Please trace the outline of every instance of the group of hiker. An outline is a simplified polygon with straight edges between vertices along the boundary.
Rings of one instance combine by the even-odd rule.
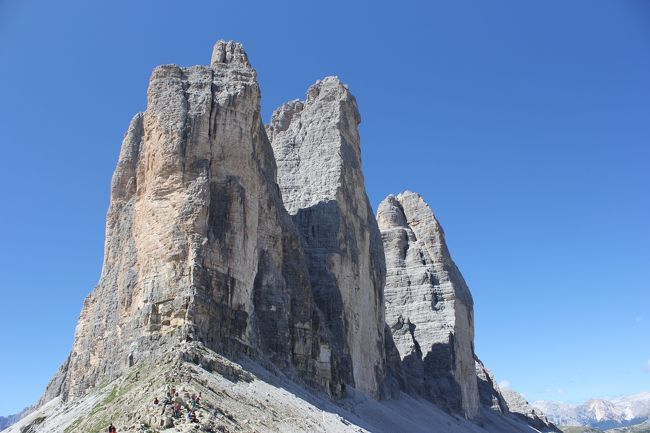
[[[199,422],[195,410],[199,408],[202,397],[201,393],[189,395],[189,393],[185,393],[186,398],[189,397],[189,403],[185,405],[185,402],[174,387],[170,387],[167,392],[165,398],[161,404],[160,400],[156,396],[153,401],[154,408],[162,405],[162,410],[161,415],[165,415],[166,412],[170,414],[174,419],[179,419],[183,414],[184,407],[187,411],[186,415],[189,422]],[[108,433],[117,433],[116,427],[111,423],[108,429]]]
[[[184,407],[187,411],[187,419],[191,422],[199,422],[196,414],[196,410],[199,406],[202,397],[200,392],[197,394],[192,394],[189,398],[189,404],[185,404],[184,400],[180,396],[176,389],[172,387],[168,391],[164,400],[162,403],[162,416],[170,408],[172,416],[176,419],[180,418]],[[153,402],[155,406],[159,405],[160,403],[157,397],[156,397]],[[190,396],[187,392],[185,396]]]

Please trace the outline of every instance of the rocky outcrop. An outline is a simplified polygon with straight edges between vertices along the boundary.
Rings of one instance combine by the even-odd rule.
[[[289,102],[276,110],[266,131],[271,140],[278,168],[278,182],[284,203],[300,233],[316,303],[324,315],[327,326],[334,338],[336,351],[345,366],[342,371],[350,373],[344,379],[369,395],[380,396],[386,373],[385,358],[383,289],[385,274],[385,265],[380,233],[365,191],[361,165],[360,139],[357,127],[360,118],[355,99],[346,87],[335,77],[328,77],[308,88],[306,100]]]
[[[509,388],[504,388],[501,392],[508,406],[510,413],[514,416],[520,419],[539,431],[544,432],[554,432],[561,433],[561,430],[548,420],[548,418],[539,410],[532,407],[528,402],[523,395]]]
[[[379,205],[378,220],[382,235],[386,257],[387,273],[385,290],[386,308],[386,320],[392,331],[394,340],[402,359],[403,371],[410,391],[422,394],[440,406],[462,412],[468,419],[477,416],[479,409],[479,396],[473,346],[474,333],[472,296],[461,274],[452,260],[446,245],[443,231],[431,210],[419,194],[405,192],[396,196],[389,196]]]
[[[49,399],[57,395],[79,395],[102,381],[116,378],[130,366],[179,341],[198,341],[222,353],[246,353],[270,359],[278,365],[297,369],[303,378],[335,394],[341,393],[336,360],[331,359],[328,331],[319,326],[321,319],[313,301],[310,280],[297,230],[283,206],[276,182],[276,168],[272,150],[260,118],[259,93],[256,74],[240,44],[220,41],[215,45],[211,65],[182,68],[171,64],[155,68],[150,80],[146,112],[135,115],[126,134],[112,182],[110,207],[107,214],[105,255],[100,282],[85,301],[76,331],[72,354],[45,394]]]
[[[479,396],[481,405],[491,409],[491,410],[505,414],[509,413],[508,405],[503,396],[494,376],[490,370],[486,368],[478,358],[475,358],[477,375]]]
[[[290,380],[277,370],[269,371],[252,360],[243,358],[237,363],[193,342],[181,344],[131,367],[128,373],[102,387],[96,387],[80,398],[70,401],[52,400],[24,418],[3,433],[79,433],[106,432],[110,421],[120,433],[163,432],[168,433],[215,432],[234,433],[247,432],[286,433],[531,433],[535,431],[519,420],[486,410],[480,422],[467,420],[444,411],[422,399],[402,394],[400,399],[378,401],[350,389],[350,397],[337,404],[321,393],[311,391]],[[195,408],[198,422],[191,422],[186,415],[187,409],[178,417],[173,417],[171,406],[151,404],[154,397],[163,398],[171,387],[178,391],[180,404],[190,406],[192,396],[201,393],[201,402]]]

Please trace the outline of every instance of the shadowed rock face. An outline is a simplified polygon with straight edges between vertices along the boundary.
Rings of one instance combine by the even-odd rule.
[[[378,218],[384,245],[387,269],[385,292],[386,306],[386,320],[392,331],[394,340],[402,358],[402,368],[409,390],[422,394],[437,404],[452,410],[462,411],[468,418],[476,417],[479,409],[479,398],[473,347],[473,301],[467,285],[451,258],[444,239],[444,232],[429,207],[418,194],[406,192],[396,196],[389,196],[379,205]]]
[[[112,183],[111,201],[107,217],[105,255],[100,282],[85,301],[76,331],[72,354],[44,395],[44,402],[57,395],[78,395],[103,380],[115,378],[130,366],[164,346],[185,340],[196,340],[223,353],[262,353],[281,366],[293,366],[304,378],[336,394],[342,390],[330,356],[328,337],[318,326],[320,318],[313,301],[310,282],[298,233],[284,207],[275,181],[276,168],[272,150],[260,119],[258,83],[243,48],[238,43],[220,41],[215,45],[211,65],[182,68],[171,64],[155,68],[150,80],[146,111],[134,117],[125,137]]]
[[[500,389],[492,372],[484,366],[482,362],[477,357],[475,358],[480,402],[484,406],[498,412],[505,414],[509,414],[509,409],[506,401]]]
[[[378,396],[382,394],[382,385],[386,374],[384,338],[384,313],[383,290],[385,267],[380,233],[366,195],[361,167],[360,142],[357,126],[360,120],[355,99],[337,77],[328,77],[309,88],[306,101],[292,101],[275,110],[267,129],[273,148],[278,168],[278,182],[284,203],[300,233],[316,302],[324,315],[327,326],[334,336],[334,348],[342,360],[345,379],[367,394]]]
[[[520,419],[539,431],[548,432],[554,432],[561,433],[560,429],[548,420],[548,418],[540,411],[532,407],[528,402],[523,395],[509,388],[505,388],[502,392],[502,397],[507,403],[510,413],[515,417]]]

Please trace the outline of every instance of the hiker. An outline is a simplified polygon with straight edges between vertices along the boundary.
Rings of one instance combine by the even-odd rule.
[[[114,427],[112,423],[111,423],[108,428],[108,433],[116,433],[117,431],[116,427]]]
[[[155,405],[158,405],[159,403],[159,401],[157,397],[155,397],[153,401],[154,406]]]

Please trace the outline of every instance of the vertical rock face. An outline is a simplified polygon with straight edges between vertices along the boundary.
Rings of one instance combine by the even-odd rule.
[[[306,101],[292,101],[274,111],[267,133],[271,140],[278,168],[278,180],[284,204],[301,234],[302,245],[305,251],[315,299],[334,338],[335,350],[341,357],[345,372],[349,373],[345,379],[367,394],[380,396],[385,373],[384,318],[383,290],[385,267],[380,233],[366,195],[361,167],[360,140],[357,125],[361,121],[355,99],[337,77],[328,77],[309,88]]]
[[[479,409],[479,396],[473,346],[473,301],[467,285],[451,258],[444,239],[444,232],[429,207],[419,194],[405,192],[397,196],[388,196],[378,207],[378,220],[385,248],[387,272],[385,291],[386,307],[386,320],[392,331],[394,340],[402,359],[402,367],[408,386],[411,390],[422,394],[437,404],[452,410],[462,411],[468,418],[476,417]]]
[[[260,119],[259,102],[260,95],[255,72],[240,44],[220,41],[215,45],[211,65],[182,68],[171,64],[154,69],[149,86],[146,112],[134,116],[124,140],[112,184],[111,201],[107,217],[105,255],[100,282],[85,301],[77,327],[71,356],[49,387],[45,397],[77,395],[105,379],[115,378],[131,365],[165,345],[193,339],[221,352],[263,353],[278,364],[296,367],[303,377],[335,392],[341,391],[325,332],[318,329],[319,317],[312,298],[310,283],[298,233],[284,207],[275,181],[276,168],[272,150]]]
[[[423,395],[444,408],[475,417],[481,404],[505,415],[509,409],[492,376],[473,353],[473,298],[448,252],[442,229],[421,196],[408,192],[383,200],[376,221],[364,189],[358,128],[360,120],[355,99],[337,77],[328,77],[309,88],[306,101],[291,101],[275,111],[266,130],[261,122],[256,74],[240,44],[220,41],[215,45],[210,66],[180,67],[171,64],[155,68],[149,83],[146,112],[135,115],[125,135],[111,187],[103,267],[98,284],[84,302],[71,353],[48,386],[38,405],[42,408],[55,397],[76,397],[114,379],[123,380],[128,368],[146,359],[156,365],[167,359],[160,372],[188,362],[199,364],[209,359],[210,349],[226,355],[245,354],[272,362],[290,377],[295,375],[338,398],[347,382],[368,395],[382,398],[399,389]],[[524,419],[545,426],[545,419],[521,412]],[[168,354],[178,351],[178,364],[170,364]]]

